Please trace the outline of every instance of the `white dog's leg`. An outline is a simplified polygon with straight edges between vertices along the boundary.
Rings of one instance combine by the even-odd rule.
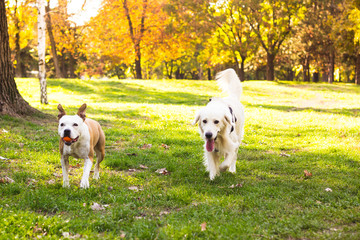
[[[80,183],[80,187],[83,188],[89,188],[89,176],[92,165],[92,160],[88,157],[83,160],[85,160],[84,162],[84,166],[82,179]]]
[[[215,176],[219,174],[219,154],[217,153],[211,152],[207,152],[206,150],[205,155],[205,156],[207,160],[208,164],[207,163],[209,174],[210,180],[212,180],[216,177]]]
[[[68,172],[69,166],[69,161],[68,156],[63,156],[62,154],[61,159],[62,170],[63,178],[63,187],[70,187],[69,180]]]
[[[226,171],[230,166],[233,162],[235,157],[236,157],[235,150],[234,150],[232,151],[231,151],[225,155],[225,159],[224,160],[220,165],[220,171]]]
[[[230,165],[229,172],[234,173],[236,172],[236,165],[237,157],[238,147],[235,151],[235,153],[232,161]]]

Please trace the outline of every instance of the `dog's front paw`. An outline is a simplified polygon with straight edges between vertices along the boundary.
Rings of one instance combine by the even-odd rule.
[[[89,183],[88,179],[82,179],[80,183],[80,188],[85,188],[83,189],[89,188]]]
[[[63,187],[65,188],[69,188],[70,186],[69,181],[63,181]]]
[[[225,162],[221,163],[219,167],[220,171],[224,172],[225,171],[230,167],[226,164],[223,163]]]
[[[99,179],[99,172],[96,172],[95,170],[93,177],[95,179]]]
[[[236,165],[232,165],[231,167],[230,165],[229,172],[234,173],[236,173]]]

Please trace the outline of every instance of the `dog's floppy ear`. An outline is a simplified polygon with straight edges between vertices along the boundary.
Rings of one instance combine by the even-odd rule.
[[[199,121],[200,117],[200,111],[198,111],[195,116],[195,118],[193,122],[192,121],[192,125],[194,125]]]
[[[233,117],[231,113],[229,112],[230,113],[226,112],[224,117],[227,123],[229,123],[229,124],[231,127],[231,133],[234,129],[234,126]]]
[[[59,121],[61,118],[62,117],[65,115],[66,115],[66,113],[61,104],[59,104],[57,108],[59,110],[58,119]]]
[[[87,105],[86,104],[85,102],[79,109],[77,115],[80,116],[85,122],[86,117],[86,113],[85,115]]]

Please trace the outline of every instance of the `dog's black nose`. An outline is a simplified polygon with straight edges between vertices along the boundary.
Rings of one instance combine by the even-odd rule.
[[[213,134],[211,132],[207,132],[206,134],[205,132],[205,137],[208,139],[212,138]]]
[[[70,135],[71,131],[69,129],[65,129],[64,132],[64,138],[66,136],[70,137]]]

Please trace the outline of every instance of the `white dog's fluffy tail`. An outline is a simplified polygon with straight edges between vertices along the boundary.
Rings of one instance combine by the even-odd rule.
[[[242,86],[241,82],[234,69],[230,68],[216,74],[216,80],[219,86],[223,91],[228,93],[230,97],[237,98],[235,99],[240,100],[240,96],[242,95]]]

